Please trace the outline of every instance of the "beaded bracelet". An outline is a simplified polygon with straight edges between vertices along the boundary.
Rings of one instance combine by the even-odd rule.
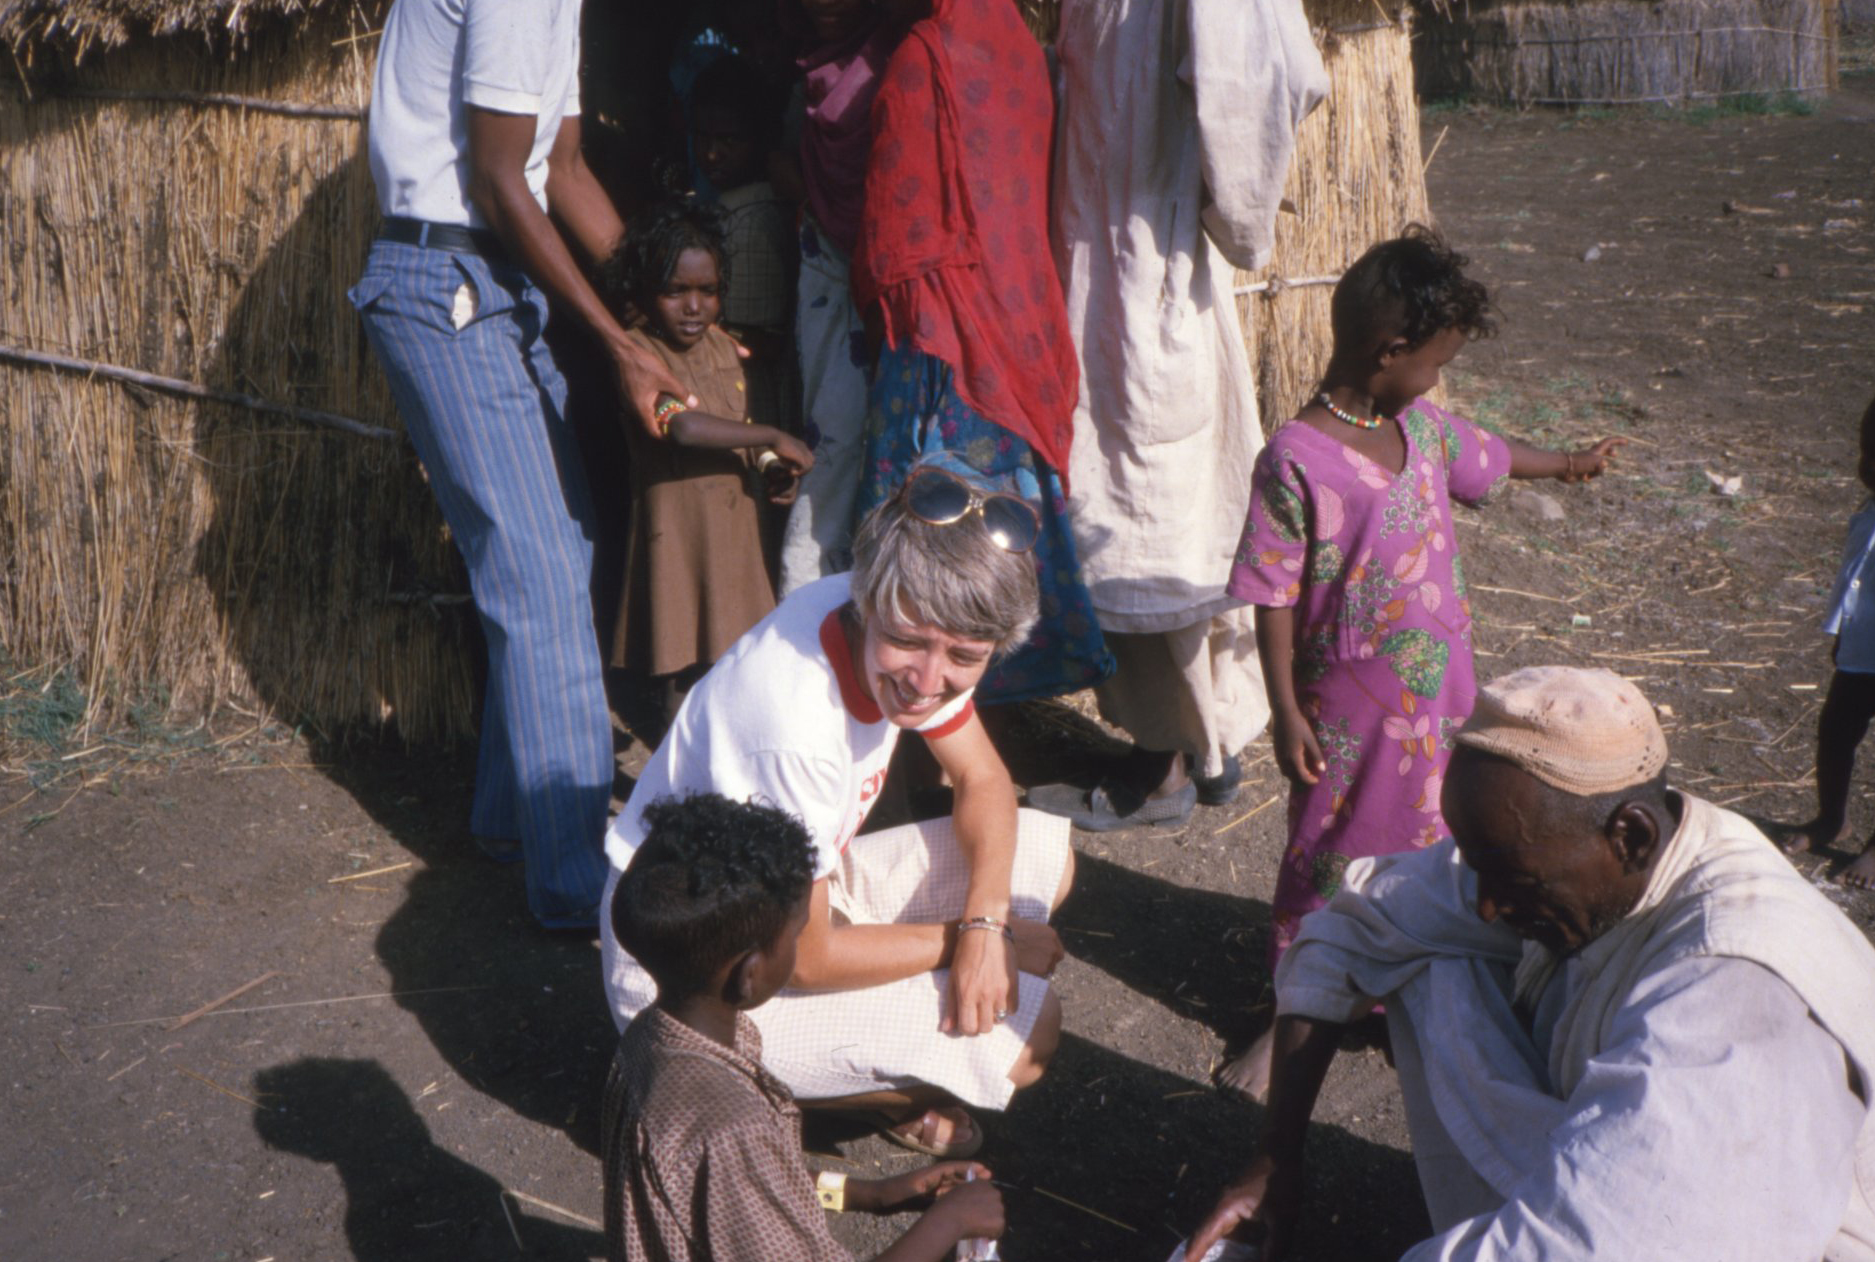
[[[668,433],[670,418],[688,410],[683,401],[674,397],[668,397],[665,402],[658,405],[654,412],[654,421],[659,427],[661,433]]]

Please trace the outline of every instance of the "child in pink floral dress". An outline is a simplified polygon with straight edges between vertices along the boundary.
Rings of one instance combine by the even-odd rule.
[[[1488,294],[1461,271],[1465,261],[1430,231],[1418,227],[1365,253],[1338,282],[1331,307],[1335,346],[1319,395],[1269,439],[1255,467],[1250,508],[1228,586],[1229,594],[1256,606],[1258,648],[1272,709],[1272,738],[1278,767],[1291,783],[1288,839],[1273,899],[1270,967],[1295,937],[1302,916],[1331,898],[1350,859],[1425,846],[1445,835],[1439,796],[1454,733],[1471,711],[1475,691],[1467,591],[1456,548],[1450,501],[1480,504],[1508,477],[1579,481],[1602,473],[1621,438],[1568,454],[1538,450],[1494,434],[1425,400],[1443,368],[1470,339],[1492,332]],[[1260,1096],[1268,1062],[1266,1038],[1219,1075],[1226,1086]]]

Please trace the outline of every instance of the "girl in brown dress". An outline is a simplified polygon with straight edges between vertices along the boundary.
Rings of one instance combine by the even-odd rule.
[[[612,664],[663,682],[667,721],[684,691],[735,641],[774,607],[774,591],[764,558],[759,497],[787,504],[814,457],[799,440],[748,415],[746,386],[737,343],[717,325],[730,275],[719,211],[677,200],[651,208],[603,268],[613,300],[629,305],[641,322],[626,335],[652,351],[698,402],[693,408],[674,396],[663,396],[656,411],[662,438],[653,438],[638,423],[624,425],[631,453],[632,524],[623,592],[612,649]]]

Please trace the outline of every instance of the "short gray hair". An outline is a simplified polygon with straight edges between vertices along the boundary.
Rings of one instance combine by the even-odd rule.
[[[1039,615],[1039,593],[1034,556],[1006,551],[993,541],[976,511],[949,525],[932,525],[910,513],[901,495],[894,495],[875,509],[861,523],[853,540],[852,601],[863,621],[882,614],[904,623],[929,625],[960,638],[993,643],[997,656],[1013,651],[1026,640]]]

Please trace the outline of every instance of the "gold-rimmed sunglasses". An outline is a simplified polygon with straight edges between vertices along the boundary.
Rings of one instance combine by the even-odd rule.
[[[1035,509],[1021,497],[1003,492],[986,492],[950,470],[926,466],[913,471],[901,492],[907,509],[921,521],[938,526],[954,524],[974,512],[979,515],[992,542],[1005,551],[1022,554],[1034,548],[1040,536],[1040,521]]]

